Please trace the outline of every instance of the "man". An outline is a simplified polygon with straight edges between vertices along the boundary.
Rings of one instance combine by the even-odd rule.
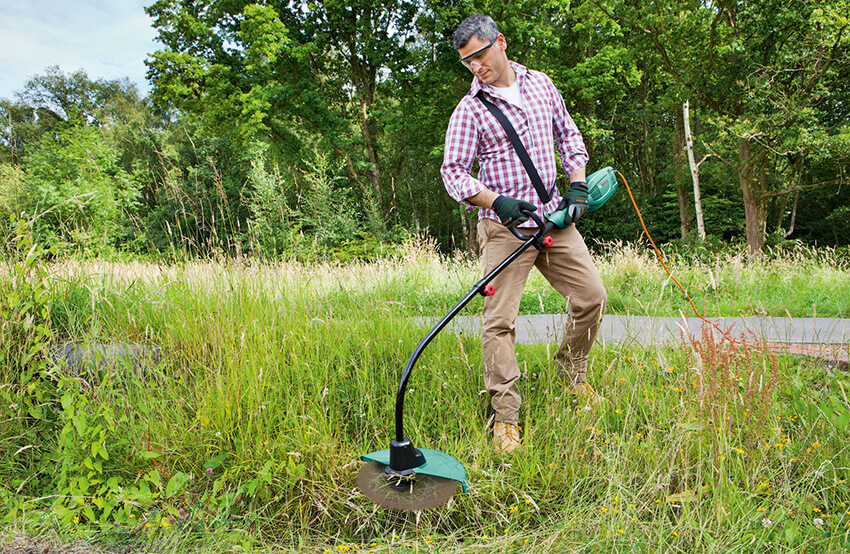
[[[454,34],[453,46],[459,52],[461,61],[474,75],[470,94],[461,100],[452,115],[447,130],[442,175],[448,194],[471,210],[479,208],[478,234],[485,274],[492,270],[521,244],[508,227],[536,228],[527,213],[535,210],[540,217],[561,207],[562,198],[555,185],[557,171],[553,145],[557,145],[564,171],[570,176],[571,186],[564,198],[574,221],[579,219],[588,205],[585,172],[588,155],[580,133],[566,109],[563,98],[547,76],[507,59],[507,40],[489,16],[473,16],[464,20]],[[531,247],[494,279],[495,294],[484,299],[482,332],[484,379],[495,415],[494,448],[500,454],[508,454],[520,446],[518,421],[521,399],[517,384],[520,374],[514,349],[515,321],[525,283],[533,265],[570,304],[564,338],[553,360],[573,392],[583,402],[596,403],[600,398],[586,381],[587,359],[603,315],[607,294],[583,240],[574,224],[552,232],[555,245],[540,252]],[[508,117],[525,146],[552,200],[543,205],[504,129],[476,95],[480,91]],[[477,178],[470,175],[475,159],[480,164]]]

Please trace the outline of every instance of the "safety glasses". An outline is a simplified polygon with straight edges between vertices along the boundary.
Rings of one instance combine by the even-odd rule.
[[[460,62],[466,67],[471,70],[473,63],[478,63],[479,66],[486,54],[486,52],[497,40],[499,35],[497,35],[488,45],[460,59]]]

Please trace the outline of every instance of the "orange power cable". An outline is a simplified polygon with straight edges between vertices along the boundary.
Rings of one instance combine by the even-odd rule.
[[[731,338],[728,332],[723,330],[715,323],[699,313],[693,301],[687,291],[673,275],[666,265],[662,255],[651,236],[644,221],[641,213],[630,188],[626,178],[621,172],[615,170],[617,174],[623,181],[625,185],[644,232],[652,245],[654,250],[666,273],[674,281],[690,304],[695,314],[703,321],[709,324],[713,327],[732,343],[744,344],[744,342]],[[844,349],[842,347],[837,347],[826,350],[822,349],[807,348],[802,346],[780,345],[767,345],[768,348],[785,349],[794,349],[824,353],[835,351]]]

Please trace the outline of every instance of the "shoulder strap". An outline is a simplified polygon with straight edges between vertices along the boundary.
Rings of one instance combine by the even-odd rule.
[[[485,98],[483,90],[479,90],[476,95],[503,127],[510,141],[518,155],[541,201],[545,204],[551,200],[551,196],[545,187],[527,151],[518,135],[509,120],[499,108],[492,102]]]

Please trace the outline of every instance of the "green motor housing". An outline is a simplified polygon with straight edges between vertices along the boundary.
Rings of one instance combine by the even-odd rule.
[[[589,203],[587,211],[591,212],[596,210],[603,206],[611,197],[616,192],[618,184],[616,172],[612,167],[609,166],[593,172],[586,180],[588,188],[588,197]]]
[[[588,187],[588,204],[587,213],[598,209],[606,203],[616,191],[618,184],[616,176],[616,170],[609,166],[596,171],[586,178],[586,182]],[[571,222],[567,220],[567,207],[546,215],[546,219],[551,222],[559,229],[565,229]]]

